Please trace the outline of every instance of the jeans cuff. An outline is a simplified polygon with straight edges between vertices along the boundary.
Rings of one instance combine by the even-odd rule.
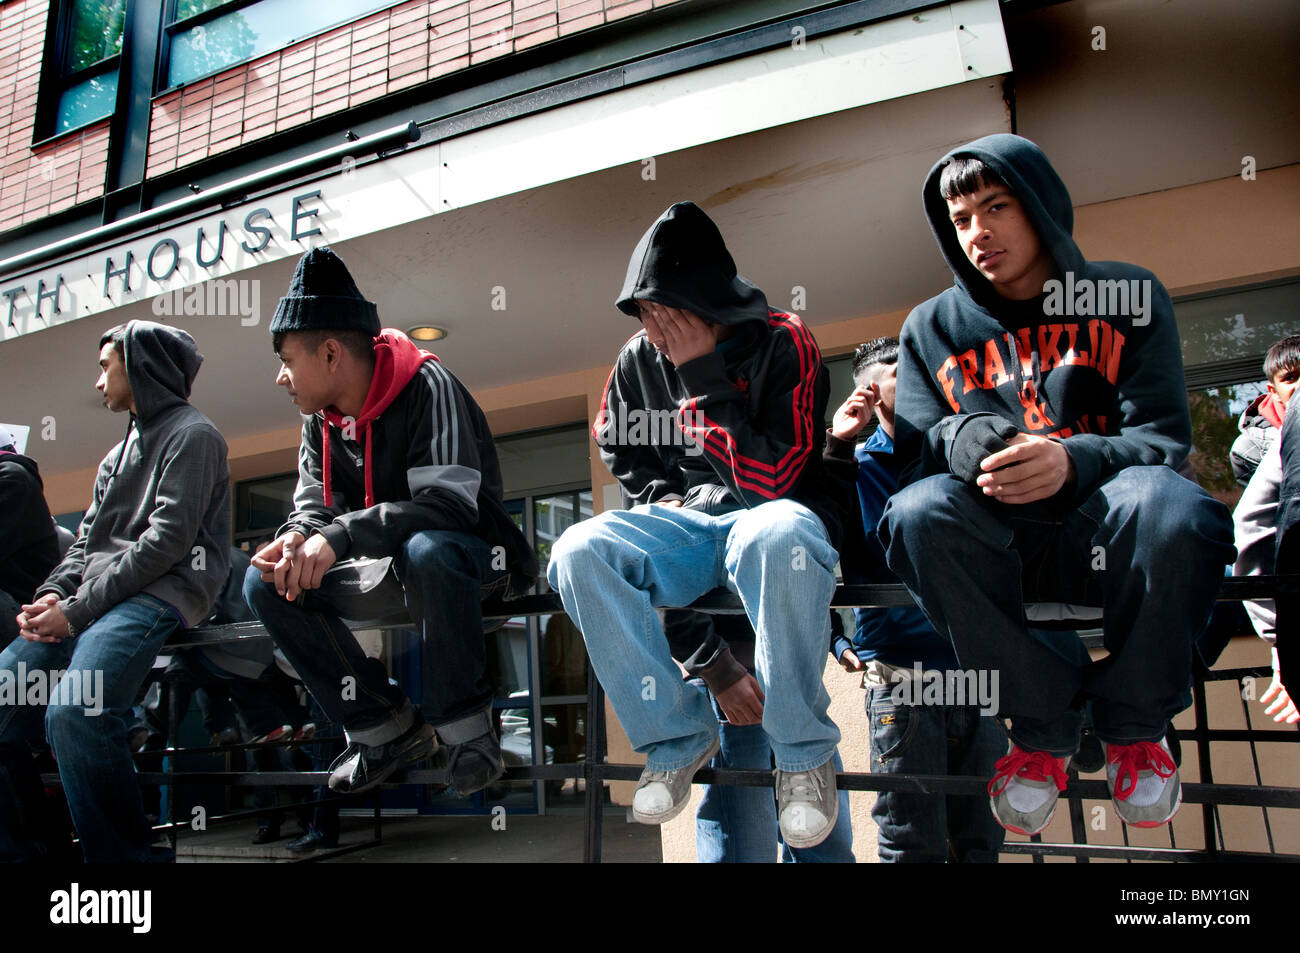
[[[447,745],[455,745],[468,743],[492,731],[491,709],[490,708],[435,726],[440,739]]]
[[[398,709],[379,722],[362,728],[347,727],[346,731],[349,741],[375,747],[394,740],[407,732],[415,722],[416,716],[415,710],[408,700]]]
[[[688,767],[697,761],[701,755],[713,745],[714,739],[718,738],[717,730],[713,728],[711,737],[706,732],[705,736],[710,739],[690,755],[683,758],[674,759],[663,762],[656,760],[656,748],[663,748],[662,744],[655,745],[652,749],[646,752],[646,769],[654,771],[677,771]]]
[[[1013,718],[1007,734],[1016,746],[1027,752],[1042,751],[1056,757],[1071,757],[1079,751],[1082,723],[1081,713],[1074,713],[1072,717],[1068,715],[1049,723]]]
[[[836,745],[831,745],[823,755],[797,762],[783,762],[781,758],[774,753],[774,758],[778,770],[787,773],[808,772],[820,767],[833,759],[836,751]]]
[[[1130,745],[1142,742],[1158,743],[1166,738],[1168,733],[1167,729],[1162,729],[1155,733],[1140,731],[1133,731],[1116,733],[1096,729],[1096,737],[1105,744],[1112,745]]]

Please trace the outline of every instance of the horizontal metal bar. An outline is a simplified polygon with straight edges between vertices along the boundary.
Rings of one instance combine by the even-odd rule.
[[[1209,851],[1201,849],[1153,848],[1131,846],[1081,845],[1058,843],[1037,843],[1005,842],[1001,849],[1003,853],[1131,860],[1159,860],[1181,862],[1292,862],[1300,859],[1300,855],[1242,851]]]
[[[836,608],[881,608],[915,605],[911,597],[902,584],[838,585],[829,607]],[[1218,597],[1221,602],[1273,597],[1280,588],[1300,590],[1300,574],[1225,578]],[[266,637],[265,628],[258,621],[217,626],[205,626],[184,631],[166,645],[170,648],[199,646]],[[562,601],[556,592],[524,596],[510,601],[494,600],[483,604],[483,618],[488,619],[511,618],[564,612]],[[702,596],[686,608],[713,613],[738,613],[744,611],[738,597],[726,589],[718,588]],[[353,629],[390,629],[411,627],[414,623],[407,617],[394,617],[379,620],[351,622]],[[1081,626],[1090,624],[1095,620],[1078,620]]]
[[[983,777],[849,773],[837,773],[837,786],[849,791],[885,791],[938,795],[986,796],[988,780]],[[1258,807],[1300,808],[1300,788],[1227,784],[1183,783],[1183,802]],[[139,772],[137,778],[144,784],[196,783],[222,783],[232,786],[311,786],[327,783],[329,772],[217,772]],[[501,780],[505,782],[587,778],[596,781],[637,781],[644,766],[624,764],[582,764],[508,767]],[[770,771],[705,768],[696,773],[693,784],[717,783],[732,786],[771,787],[775,781]],[[1098,780],[1072,780],[1061,796],[1103,801],[1111,799],[1106,782]],[[391,783],[405,785],[421,784],[446,785],[450,778],[445,770],[417,769],[408,771]],[[58,774],[42,775],[46,784],[59,784]]]

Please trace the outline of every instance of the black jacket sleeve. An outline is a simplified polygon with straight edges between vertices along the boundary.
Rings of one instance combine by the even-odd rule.
[[[670,467],[663,456],[674,448],[649,445],[644,440],[632,445],[621,442],[618,424],[632,410],[644,412],[648,404],[640,386],[635,361],[635,348],[630,345],[623,349],[608,379],[601,409],[593,426],[592,434],[600,448],[601,458],[620,485],[625,505],[630,506],[684,499],[685,487],[680,470],[674,465]]]

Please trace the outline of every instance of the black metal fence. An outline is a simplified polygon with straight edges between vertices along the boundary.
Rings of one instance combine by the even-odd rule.
[[[1028,854],[1038,863],[1048,856],[1072,857],[1080,864],[1094,858],[1133,861],[1298,861],[1300,854],[1277,851],[1269,810],[1300,810],[1300,788],[1263,785],[1259,755],[1260,745],[1293,745],[1300,741],[1300,730],[1214,729],[1209,726],[1205,683],[1269,677],[1268,668],[1219,669],[1203,673],[1192,685],[1194,728],[1174,733],[1186,754],[1194,751],[1201,781],[1182,784],[1183,802],[1200,806],[1204,847],[1178,847],[1172,825],[1166,825],[1169,847],[1132,846],[1122,825],[1123,845],[1089,844],[1083,800],[1109,800],[1105,782],[1079,779],[1072,767],[1063,797],[1067,800],[1073,843],[1046,843],[1037,835],[1027,843],[1005,843],[1003,853]],[[637,781],[642,769],[639,765],[606,763],[605,696],[588,664],[586,750],[583,762],[508,767],[503,781],[546,781],[576,779],[585,782],[585,814],[584,861],[600,862],[606,781]],[[986,795],[987,778],[843,772],[837,776],[840,788],[851,791],[896,791],[936,795]],[[327,772],[168,771],[139,773],[141,783],[162,785],[218,782],[232,787],[324,785]],[[1220,807],[1230,805],[1260,808],[1269,851],[1232,850],[1225,847]],[[1216,784],[1210,747],[1214,742],[1247,742],[1256,784]],[[168,648],[192,647],[268,637],[259,622],[191,629],[170,640]],[[910,597],[902,586],[839,586],[831,606],[838,608],[912,605]],[[1300,576],[1227,578],[1219,595],[1220,601],[1270,598],[1281,588],[1300,589]],[[507,618],[564,612],[557,594],[543,594],[484,605],[484,618]],[[756,770],[719,770],[704,768],[696,774],[695,783],[771,787],[772,773]],[[700,611],[730,613],[743,611],[733,594],[717,589],[690,606]],[[405,785],[445,785],[449,780],[444,770],[408,770],[397,783]],[[175,748],[175,713],[170,705],[171,721],[167,749],[152,756],[257,747],[250,745],[203,748]],[[382,842],[382,814],[375,790],[372,839],[342,849],[359,850]],[[262,807],[207,818],[208,827],[265,813]],[[191,826],[170,816],[158,829],[168,831],[175,848],[177,830]],[[356,624],[356,629],[409,627],[409,621]],[[329,798],[296,803],[298,807],[322,803]],[[58,784],[58,775],[45,775],[46,783]],[[169,815],[174,814],[175,797],[168,797]]]

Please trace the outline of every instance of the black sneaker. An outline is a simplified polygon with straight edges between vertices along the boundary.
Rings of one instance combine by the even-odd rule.
[[[290,852],[300,853],[322,849],[332,849],[338,846],[338,836],[331,837],[322,830],[313,828],[302,836],[288,843],[286,847]]]
[[[377,786],[389,777],[409,764],[428,758],[437,750],[438,744],[433,727],[419,723],[394,740],[379,746],[370,746],[354,742],[349,744],[345,750],[330,766],[329,788],[336,793],[357,794]]]
[[[490,709],[437,727],[443,746],[437,767],[447,767],[452,790],[460,797],[467,797],[483,789],[501,776],[505,770],[500,745],[493,727]]]

